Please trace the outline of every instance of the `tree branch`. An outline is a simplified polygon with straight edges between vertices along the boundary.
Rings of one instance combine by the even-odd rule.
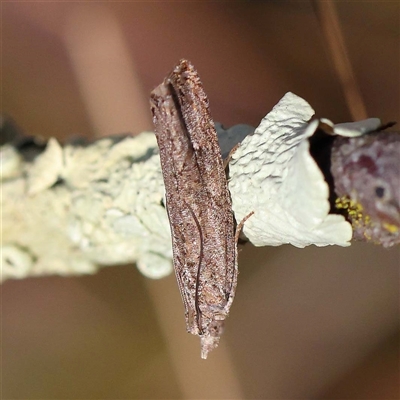
[[[145,132],[136,137],[124,135],[102,139],[89,144],[70,143],[61,147],[54,138],[45,143],[22,135],[8,120],[3,120],[1,156],[2,280],[52,274],[66,275],[93,273],[101,266],[123,264],[135,262],[142,273],[150,278],[159,278],[171,273],[171,248],[169,223],[164,205],[164,190],[156,141],[153,133]],[[328,120],[310,120],[315,111],[302,99],[289,92],[264,119],[256,130],[246,125],[236,126],[224,131],[222,125],[216,124],[222,153],[224,158],[234,146],[241,143],[229,162],[229,184],[235,217],[239,221],[252,210],[256,213],[244,225],[244,233],[255,246],[290,244],[301,247],[311,244],[322,246],[332,244],[348,246],[354,232],[354,237],[387,246],[400,243],[399,227],[400,191],[399,184],[400,134],[387,132],[367,134],[380,126],[380,120],[372,119],[353,124],[334,125]],[[365,175],[372,169],[363,160],[367,152],[380,174]],[[363,211],[362,228],[353,211],[354,205]],[[331,154],[332,172],[327,171],[323,154]],[[325,134],[324,145],[316,138]],[[333,135],[354,137],[336,139]],[[335,200],[340,210],[334,208]]]

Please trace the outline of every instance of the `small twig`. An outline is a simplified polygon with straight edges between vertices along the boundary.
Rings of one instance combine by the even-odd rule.
[[[354,121],[362,120],[368,117],[366,109],[351,63],[340,24],[336,9],[335,2],[330,0],[315,0],[313,3],[319,18],[321,29],[330,52],[335,68],[336,72],[341,84],[348,108]]]

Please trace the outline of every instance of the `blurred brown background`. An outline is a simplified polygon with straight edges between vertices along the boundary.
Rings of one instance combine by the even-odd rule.
[[[200,359],[199,339],[185,333],[183,309],[174,277],[152,282],[140,275],[134,266],[106,268],[96,275],[72,278],[52,277],[7,282],[2,286],[2,399],[229,399],[399,399],[399,252],[357,242],[349,248],[255,248],[247,244],[241,253],[238,292],[219,348],[205,361]],[[239,123],[256,125],[288,90],[305,98],[316,110],[317,114],[342,123],[355,117],[344,86],[335,69],[337,60],[328,45],[322,3],[273,1],[268,2],[128,2],[2,3],[2,111],[12,116],[23,129],[32,134],[63,139],[78,135],[92,137],[124,132],[138,133],[152,128],[148,106],[149,91],[160,83],[179,58],[189,58],[198,69],[209,97],[214,119],[228,126]],[[338,2],[335,9],[364,108],[369,117],[379,117],[384,121],[400,121],[400,6],[398,2]]]

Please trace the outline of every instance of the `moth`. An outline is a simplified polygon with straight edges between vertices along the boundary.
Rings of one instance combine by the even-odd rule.
[[[218,346],[221,334],[235,295],[238,271],[236,243],[243,221],[235,232],[231,200],[215,128],[209,109],[209,103],[198,74],[190,62],[183,59],[157,88],[152,91],[150,100],[153,121],[159,149],[162,170],[166,193],[166,207],[170,223],[173,249],[173,264],[179,288],[184,305],[187,331],[201,338],[201,357],[205,359],[210,351]]]

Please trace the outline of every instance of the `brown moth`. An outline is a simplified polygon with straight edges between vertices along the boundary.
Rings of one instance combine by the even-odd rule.
[[[231,201],[216,132],[209,108],[209,103],[197,72],[189,61],[182,59],[164,81],[151,94],[151,107],[156,136],[160,152],[161,164],[166,192],[166,206],[170,222],[172,240],[174,269],[184,305],[187,331],[201,338],[201,358],[207,358],[208,352],[218,346],[220,337],[223,331],[224,321],[228,314],[234,298],[237,282],[238,267],[233,214]]]

